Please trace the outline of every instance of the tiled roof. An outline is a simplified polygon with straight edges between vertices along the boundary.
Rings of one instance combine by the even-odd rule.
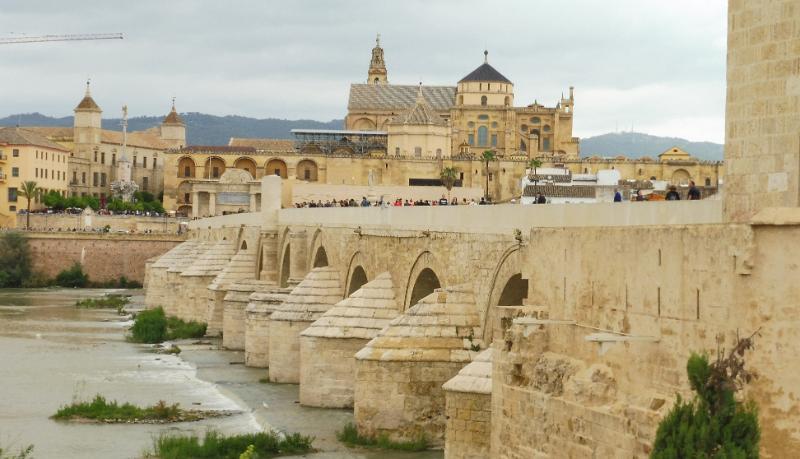
[[[88,110],[100,110],[100,107],[96,103],[91,96],[87,94],[79,103],[75,109]]]
[[[171,249],[158,258],[151,266],[151,268],[161,268],[168,269],[176,264],[188,253],[192,252],[199,242],[195,240],[188,240]]]
[[[484,63],[458,82],[492,82],[513,83],[488,63]]]
[[[233,147],[251,147],[257,150],[280,151],[294,151],[294,141],[290,139],[255,138],[241,138],[231,137],[228,146]]]
[[[417,98],[413,107],[406,112],[396,116],[388,123],[392,125],[435,125],[444,126],[445,122],[440,116],[436,114],[426,100],[421,85],[418,90]]]
[[[596,189],[592,186],[569,186],[549,185],[527,185],[523,193],[523,196],[530,197],[535,196],[539,193],[543,194],[546,198],[555,197],[578,198],[596,198]]]
[[[257,264],[257,252],[253,247],[246,249],[241,249],[232,257],[230,261],[220,273],[215,278],[208,287],[211,290],[226,290],[229,285],[238,281],[251,278],[255,278],[255,268]]]
[[[61,145],[53,142],[43,135],[27,128],[10,127],[0,128],[0,144],[19,145],[29,145],[64,151],[69,151]]]
[[[212,249],[214,245],[214,241],[205,241],[197,240],[194,245],[176,255],[175,260],[171,262],[167,270],[168,273],[181,273],[192,265],[198,258],[202,256],[208,251]]]
[[[181,274],[181,276],[212,276],[216,277],[228,264],[236,252],[235,241],[228,239],[223,239],[216,242],[210,249],[206,251],[199,257],[186,269]]]
[[[528,180],[533,181],[551,181],[557,183],[570,183],[572,180],[572,173],[566,174],[528,174]]]
[[[194,145],[192,146],[187,146],[181,149],[180,152],[192,152],[201,153],[205,152],[224,153],[255,153],[257,148],[245,146],[212,146]]]
[[[417,98],[418,85],[384,85],[362,84],[351,84],[348,105],[349,111],[374,109],[400,111],[408,110],[414,106]],[[435,111],[448,111],[455,103],[456,86],[423,86],[423,95],[430,105]]]
[[[436,290],[403,314],[394,319],[356,354],[357,360],[447,362],[470,362],[477,354],[482,344],[482,337],[480,316],[471,285],[465,284]]]
[[[166,149],[169,145],[160,138],[158,128],[142,131],[138,131],[128,132],[127,141],[127,145],[131,147],[139,147],[158,150]],[[54,139],[68,141],[74,141],[74,128],[70,127],[55,127],[27,126],[23,128],[35,132],[50,139]],[[107,144],[122,145],[122,131],[104,130],[101,130],[101,142]],[[64,147],[59,148],[64,149]]]
[[[184,122],[177,112],[174,106],[173,107],[169,114],[163,119],[163,124],[177,124],[184,125]]]

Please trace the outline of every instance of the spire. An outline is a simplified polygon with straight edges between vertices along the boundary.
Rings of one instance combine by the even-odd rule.
[[[178,124],[183,125],[185,124],[181,117],[178,114],[176,109],[175,102],[176,98],[172,96],[172,103],[171,110],[168,114],[163,120],[162,124]]]
[[[484,63],[488,64],[488,50],[484,50]]]
[[[91,96],[90,85],[90,81],[91,80],[87,79],[86,84],[86,88],[84,97],[79,103],[75,110],[87,110],[100,111],[99,107],[96,103]]]
[[[386,66],[385,65],[383,50],[380,45],[380,34],[377,34],[376,39],[376,44],[372,51],[371,59],[368,74],[368,84],[386,84],[388,83]]]
[[[90,79],[87,78],[86,84],[85,97],[91,97],[90,88]]]

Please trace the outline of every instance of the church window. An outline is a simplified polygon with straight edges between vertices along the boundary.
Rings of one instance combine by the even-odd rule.
[[[552,128],[548,125],[546,125],[543,127],[543,131],[545,132],[549,132],[551,129]]]
[[[491,137],[491,145],[492,147],[496,147],[497,145],[497,134],[492,134]]]
[[[374,82],[375,84],[379,83],[379,78],[377,77],[374,78]]]
[[[397,147],[395,149],[395,156],[399,156],[400,154],[400,149],[401,148]]]
[[[112,153],[112,157],[111,164],[114,165],[116,164],[116,154],[114,153]]]
[[[541,119],[538,117],[532,117],[530,120],[531,123],[533,124],[537,124],[541,123]]]
[[[302,172],[304,172],[304,180],[308,181],[311,178],[310,169],[306,169]]]
[[[155,156],[153,159],[153,169],[156,169],[157,165],[157,159]]]
[[[478,129],[478,145],[481,146],[485,146],[487,145],[488,137],[488,128],[485,126],[480,126]]]
[[[523,151],[527,151],[527,147],[525,141],[523,140],[521,140],[520,145],[520,150]]]
[[[485,96],[481,96],[481,106],[487,106],[488,101],[487,96],[483,95]]]
[[[415,147],[414,151],[415,153],[415,157],[421,157],[422,153],[422,148],[420,147]]]
[[[184,167],[184,177],[190,177],[191,173],[191,167],[187,165],[187,166]]]
[[[82,172],[82,179],[81,183],[84,184],[86,184],[86,172]],[[83,194],[82,195],[83,197]]]
[[[479,83],[479,90],[482,90],[482,83]]]
[[[98,152],[96,151],[94,151],[94,162],[97,162],[98,160]]]
[[[498,127],[498,123],[496,122],[492,122],[491,125],[492,128],[496,128]]]
[[[711,185],[711,179],[707,177],[706,179],[705,177],[705,185],[706,187],[710,187]]]
[[[504,99],[504,105],[506,106],[510,106],[510,97],[508,96],[507,95]]]
[[[528,126],[526,124],[522,124],[520,128],[523,133],[526,132],[527,132]]]
[[[92,186],[98,186],[98,174],[99,173],[95,172],[93,174],[93,179]]]
[[[490,117],[486,114],[480,114],[482,115],[478,115],[478,119],[481,120],[488,120],[489,118]]]
[[[190,203],[190,193],[184,193],[184,203]]]
[[[101,173],[101,186],[105,187],[106,185],[106,177],[107,179],[106,173]]]
[[[219,168],[215,166],[215,167],[212,168],[212,178],[219,178]],[[276,169],[276,175],[280,175],[280,173],[279,169]]]
[[[101,152],[101,164],[105,164],[105,152]]]
[[[469,128],[473,128],[475,125],[476,124],[472,121],[471,121],[467,123],[467,125]]]
[[[149,182],[149,178],[147,177],[143,177],[142,180],[142,187],[143,191],[147,191],[148,189]]]
[[[491,84],[489,83],[487,83],[487,90],[489,90],[490,92],[491,88]]]
[[[551,138],[547,137],[543,139],[543,148],[542,146],[543,151],[550,151],[550,139]]]
[[[439,159],[442,157],[442,150],[443,149],[439,148],[437,149],[436,150],[436,158]]]
[[[143,160],[143,168],[147,168],[147,157],[144,157]]]
[[[474,134],[473,133],[469,133],[471,134],[468,134],[468,143],[470,146],[474,146],[475,142]]]
[[[464,179],[464,172],[460,172],[459,177],[459,178],[462,182]]]

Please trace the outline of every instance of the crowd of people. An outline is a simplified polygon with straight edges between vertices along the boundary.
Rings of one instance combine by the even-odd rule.
[[[352,198],[348,200],[330,200],[306,201],[295,203],[296,208],[342,207],[396,207],[419,206],[442,206],[465,205],[485,205],[492,203],[483,197],[478,201],[471,199],[462,198],[460,202],[457,198],[447,199],[443,194],[440,199],[436,200],[420,199],[415,200],[398,198],[393,201],[385,201],[380,199],[373,202],[363,196],[360,201]]]

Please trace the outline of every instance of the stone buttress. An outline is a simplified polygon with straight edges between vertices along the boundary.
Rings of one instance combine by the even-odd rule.
[[[300,338],[301,365],[300,376],[300,403],[308,406],[323,407],[348,408],[353,406],[353,388],[355,381],[355,354],[361,349],[395,318],[399,315],[399,308],[390,274],[386,272],[364,285],[350,296],[338,303],[302,332]]]
[[[356,424],[360,433],[368,435],[388,435],[392,440],[409,441],[424,435],[433,446],[443,445],[445,425],[445,396],[442,386],[477,355],[482,346],[481,320],[471,285],[465,284],[436,290],[400,316],[396,318],[360,351],[356,355],[356,378],[354,403]]]
[[[164,293],[164,307],[166,315],[171,315],[178,316],[180,312],[186,309],[187,298],[197,293],[187,289],[186,283],[186,279],[182,277],[182,273],[188,269],[195,261],[213,247],[214,242],[209,240],[198,240],[196,244],[186,251],[177,256],[175,262],[166,270],[167,280],[167,287]]]
[[[165,300],[166,292],[169,288],[167,276],[167,270],[176,264],[184,254],[194,249],[199,242],[195,240],[188,240],[176,246],[168,251],[147,267],[147,282],[145,294],[145,306],[149,309],[156,308],[160,306],[166,308]]]
[[[337,268],[321,267],[312,269],[293,290],[285,302],[277,306],[270,319],[269,377],[271,382],[300,383],[300,333],[342,299],[342,285]]]
[[[443,385],[446,395],[445,459],[481,459],[490,457],[492,388],[492,359],[493,349],[490,348],[480,353],[473,362],[464,367],[458,374]]]
[[[207,316],[209,293],[208,286],[225,267],[236,252],[235,241],[228,239],[220,239],[211,248],[203,253],[194,263],[181,273],[181,278],[186,289],[185,302],[178,309],[178,316],[185,320],[192,320],[200,322],[206,322]]]
[[[250,296],[255,292],[260,292],[275,287],[275,283],[256,279],[243,279],[228,285],[224,300],[224,309],[222,322],[223,346],[228,349],[237,350],[246,350],[246,309],[249,303]]]
[[[241,280],[256,278],[257,251],[253,248],[240,248],[236,253],[208,286],[208,299],[207,312],[205,321],[208,325],[207,335],[214,336],[223,335],[223,346],[227,346],[223,329],[223,319],[225,307],[224,299],[231,284]],[[239,341],[243,341],[243,336],[239,336]]]
[[[249,295],[249,300],[245,312],[245,366],[265,368],[269,366],[270,324],[270,318],[275,309],[288,298],[293,288],[283,288],[275,287],[260,291],[255,291]]]

